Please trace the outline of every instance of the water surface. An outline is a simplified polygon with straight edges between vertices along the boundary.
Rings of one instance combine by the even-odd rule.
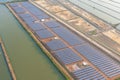
[[[12,77],[11,76],[8,68],[6,62],[3,51],[1,45],[0,46],[0,80],[12,80]]]
[[[9,11],[4,5],[0,5],[0,37],[1,35],[4,42],[5,46],[6,49],[11,62],[17,78],[17,80],[65,80],[65,78],[64,77],[52,63],[48,58],[41,50],[30,36],[23,28],[13,16]],[[0,74],[2,74],[2,72],[0,72]],[[7,76],[7,75],[8,74],[4,75]],[[1,78],[2,75],[0,75]],[[5,79],[8,80],[10,79]]]

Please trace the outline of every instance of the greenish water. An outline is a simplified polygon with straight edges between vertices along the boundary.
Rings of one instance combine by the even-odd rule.
[[[7,65],[4,57],[4,53],[3,53],[1,45],[0,46],[0,80],[11,80],[12,79],[7,66],[5,65]]]
[[[65,78],[52,63],[48,58],[40,49],[34,41],[29,35],[18,22],[9,11],[4,5],[0,5],[0,37],[1,35],[4,42],[7,52],[10,59],[14,70],[17,78],[17,80],[65,80]],[[7,75],[8,74],[4,75],[6,77]],[[0,74],[2,74],[2,72],[0,72]],[[2,75],[0,75],[1,78]],[[0,68],[1,70],[1,66]],[[8,80],[7,78],[6,80]]]

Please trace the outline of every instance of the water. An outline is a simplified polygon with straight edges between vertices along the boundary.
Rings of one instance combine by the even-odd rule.
[[[6,64],[7,66],[6,61],[4,57],[4,53],[3,53],[1,45],[0,46],[0,80],[12,80],[11,75],[10,75],[8,67],[7,68]]]
[[[118,3],[116,3],[111,1],[105,0],[68,0],[71,2],[77,5],[91,13],[106,21],[111,24],[119,24],[120,22],[120,4],[118,7]]]
[[[48,58],[40,49],[34,41],[29,35],[18,22],[8,10],[4,5],[0,5],[0,37],[1,35],[5,45],[5,47],[11,62],[17,78],[17,80],[65,80],[65,78],[52,63]],[[0,72],[0,74],[2,74],[2,72]],[[7,75],[6,73],[5,77]],[[2,75],[0,75],[1,78]],[[8,80],[10,79],[5,79]]]

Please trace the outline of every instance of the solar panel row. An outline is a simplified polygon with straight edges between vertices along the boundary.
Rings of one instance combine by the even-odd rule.
[[[120,65],[115,62],[117,61],[115,61],[111,58],[104,54],[100,51],[95,48],[92,48],[94,47],[88,44],[85,45],[81,46],[76,46],[75,48],[78,52],[84,56],[93,64],[97,67],[108,76],[111,77],[115,76],[119,74],[120,74]]]
[[[41,24],[39,23],[36,23],[30,22],[32,23],[28,23],[28,25],[33,31],[42,30],[46,28]]]
[[[25,2],[20,3],[23,5],[21,6],[23,6],[34,15],[38,17],[38,19],[41,19],[39,20],[44,19],[50,18],[49,17],[49,16],[39,9],[28,2],[23,3]]]
[[[59,61],[64,64],[69,64],[75,62],[83,60],[74,52],[70,49],[69,48],[65,48],[67,49],[59,50],[55,51],[55,54],[54,54]]]
[[[66,41],[69,45],[74,46],[75,45],[79,45],[83,43],[84,43],[83,39],[82,39],[76,35],[71,32],[69,32],[71,31],[63,27],[58,27],[60,28],[53,28],[52,30],[59,36]]]
[[[46,23],[44,24],[50,28],[53,28],[62,27],[62,25],[56,21],[53,20],[53,21],[44,22]]]
[[[11,3],[10,6],[15,7],[19,5],[16,3]]]
[[[74,75],[77,80],[106,80],[104,77],[93,68],[89,66],[86,67],[86,68],[78,70],[73,72]]]
[[[20,4],[26,8],[35,8],[35,6],[26,1],[27,2],[22,2],[22,4]]]
[[[14,9],[16,13],[24,13],[25,11],[23,8],[19,7],[13,7],[13,9]]]
[[[56,50],[68,47],[59,39],[54,39],[50,41],[45,44],[51,49],[49,50]]]
[[[18,5],[20,4],[16,3],[12,4],[14,3],[10,4],[10,5],[18,15],[22,18],[25,23],[27,23],[28,26],[34,31],[35,31],[35,32],[39,37],[40,39],[49,38],[55,36],[48,30],[44,30],[46,29],[42,24],[38,22],[39,23],[35,23],[36,19],[35,19],[32,14],[36,14],[34,15],[37,15],[38,19],[43,19],[47,17],[48,19],[48,15],[47,15],[42,11],[37,8],[31,4],[27,2],[21,2],[22,6],[22,7]],[[30,12],[25,12],[27,11],[23,8],[25,8]],[[29,13],[33,13],[31,14]]]
[[[54,36],[51,32],[46,29],[47,30],[42,30],[36,31],[36,33],[39,37],[40,39],[51,38],[49,37],[54,37]]]

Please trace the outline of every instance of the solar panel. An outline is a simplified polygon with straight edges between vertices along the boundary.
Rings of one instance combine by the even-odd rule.
[[[83,39],[82,39],[73,33],[71,32],[67,29],[63,27],[58,27],[60,28],[53,28],[53,31],[59,36],[63,39],[68,43],[73,46],[73,45],[77,45],[83,43],[84,42]]]
[[[41,31],[36,31],[36,33],[39,37],[40,38],[42,39],[47,38],[54,37],[54,36],[50,31],[46,30],[39,30]]]
[[[45,22],[45,25],[51,28],[54,28],[62,26],[61,24],[56,21],[47,21],[49,22]]]
[[[44,19],[49,18],[49,16],[41,10],[36,7],[30,3],[28,2],[24,2],[26,3],[22,2],[22,5],[30,12],[36,16],[38,16],[40,20],[41,18]],[[44,17],[39,17],[42,16]]]
[[[90,66],[88,66],[84,68],[73,72],[73,74],[77,80],[107,80],[99,73],[97,72],[99,71],[97,71],[93,68]]]
[[[26,11],[21,7],[12,7],[16,13],[24,13]]]
[[[26,14],[20,14],[18,15],[22,18],[24,18],[33,17],[28,13],[24,13]]]
[[[36,17],[40,20],[43,19],[48,19],[49,17],[49,16],[45,14],[41,14]]]
[[[28,23],[28,25],[31,29],[35,31],[36,30],[42,30],[46,28],[40,23],[36,23],[30,22],[32,23]]]
[[[104,54],[99,50],[88,44],[81,46],[76,46],[75,48],[79,53],[83,55],[92,63],[97,67],[109,77],[112,77],[119,74],[120,76],[120,66],[115,60]]]
[[[52,40],[46,43],[47,46],[52,50],[56,50],[67,47],[60,39],[56,39]]]
[[[10,6],[13,7],[17,7],[18,5],[18,3],[10,3]]]
[[[59,61],[64,64],[69,64],[77,61],[81,61],[82,59],[75,53],[70,49],[69,48],[65,48],[67,49],[58,50],[54,52],[54,54]]]
[[[26,22],[34,22],[36,20],[32,17],[23,17],[22,19]]]
[[[27,10],[33,14],[33,15],[38,16],[42,14],[46,14],[44,12],[39,9],[38,10],[35,6],[35,8],[26,8]]]
[[[21,2],[21,5],[25,7],[26,8],[34,8],[36,7],[28,2]]]

